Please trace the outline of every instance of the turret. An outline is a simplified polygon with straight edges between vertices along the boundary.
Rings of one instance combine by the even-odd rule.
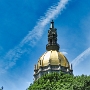
[[[73,70],[72,63],[70,68],[71,74],[73,74]]]

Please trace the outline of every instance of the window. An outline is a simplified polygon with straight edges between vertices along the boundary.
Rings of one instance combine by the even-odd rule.
[[[50,39],[50,43],[52,43],[52,39]]]
[[[40,66],[41,64],[41,59],[40,61]]]

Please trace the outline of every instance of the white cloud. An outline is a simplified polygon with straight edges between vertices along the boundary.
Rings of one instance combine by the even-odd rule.
[[[71,62],[74,68],[76,65],[77,65],[87,57],[90,53],[90,48],[87,49],[78,56]]]
[[[68,53],[64,51],[60,53],[63,53],[65,55],[69,54]]]
[[[65,6],[68,2],[70,0],[61,0],[56,4],[58,5],[51,6],[47,11],[45,14],[46,15],[39,19],[39,21],[37,23],[37,24],[32,31],[30,31],[26,37],[20,42],[20,44],[13,49],[12,49],[6,53],[6,54],[2,59],[4,62],[1,67],[5,69],[9,69],[11,67],[16,64],[16,60],[18,60],[22,54],[28,51],[26,48],[22,48],[24,47],[24,45],[30,46],[28,47],[33,46],[36,44],[36,43],[41,37],[44,31],[44,27],[49,23],[51,19],[53,19],[60,14],[61,14],[61,12],[65,7]]]

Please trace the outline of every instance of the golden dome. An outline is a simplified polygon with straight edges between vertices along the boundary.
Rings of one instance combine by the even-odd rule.
[[[51,50],[46,52],[39,58],[38,63],[36,69],[39,69],[41,65],[43,67],[49,65],[49,64],[52,65],[59,65],[70,68],[70,67],[69,63],[67,59],[62,53],[55,50]]]

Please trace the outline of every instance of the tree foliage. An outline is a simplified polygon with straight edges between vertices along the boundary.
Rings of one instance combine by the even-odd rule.
[[[85,75],[77,76],[72,75],[68,74],[65,74],[61,72],[59,73],[57,73],[53,72],[55,73],[46,74],[37,80],[32,83],[34,84],[30,84],[29,88],[27,89],[30,90],[90,90],[90,76]]]

